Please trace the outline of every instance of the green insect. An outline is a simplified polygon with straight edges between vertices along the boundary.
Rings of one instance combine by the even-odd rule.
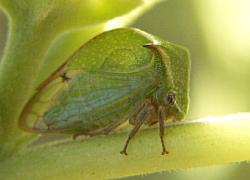
[[[150,36],[146,35],[140,31],[133,29],[118,29],[108,32],[106,32],[96,37],[84,45],[78,50],[60,67],[47,79],[41,83],[36,92],[23,109],[19,120],[19,124],[22,129],[32,132],[45,133],[55,132],[72,134],[74,138],[79,135],[88,135],[107,134],[128,120],[133,127],[123,148],[121,154],[127,155],[127,148],[129,143],[143,124],[149,126],[159,123],[160,134],[160,138],[162,146],[162,154],[168,154],[164,142],[164,120],[179,120],[183,119],[187,112],[189,98],[188,93],[190,64],[187,51],[180,47],[167,42],[152,40]],[[104,40],[114,38],[113,42]],[[93,53],[94,48],[99,53]],[[113,43],[111,46],[107,42]]]

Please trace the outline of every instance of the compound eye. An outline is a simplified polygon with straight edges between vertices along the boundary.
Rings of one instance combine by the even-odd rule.
[[[175,93],[171,93],[167,95],[164,99],[165,104],[168,105],[172,106],[175,105],[176,101],[176,94]]]

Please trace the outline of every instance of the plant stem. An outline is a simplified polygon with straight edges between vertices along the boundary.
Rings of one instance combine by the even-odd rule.
[[[20,21],[16,22],[11,22],[10,28],[10,32],[8,41],[4,56],[1,63],[0,70],[0,122],[1,126],[0,135],[0,141],[1,147],[0,151],[2,157],[10,155],[18,142],[14,141],[22,137],[22,132],[18,129],[17,124],[17,119],[20,112],[24,104],[29,97],[33,90],[33,85],[39,66],[40,65],[52,38],[52,36],[46,36],[49,34],[43,33],[39,33],[33,25],[29,24],[24,21]]]
[[[158,135],[158,129],[155,128],[141,131],[131,143],[128,150],[129,156],[119,154],[128,133],[122,133],[106,136],[74,141],[70,139],[66,142],[51,146],[45,146],[38,148],[32,148],[19,154],[11,159],[5,161],[0,164],[0,177],[7,179],[45,179],[49,177],[49,179],[99,179],[116,178],[128,176],[155,172],[198,167],[222,164],[250,160],[250,113],[230,115],[223,117],[202,119],[197,121],[187,121],[166,127],[166,135],[165,139],[168,150],[170,154],[162,156],[160,142]]]

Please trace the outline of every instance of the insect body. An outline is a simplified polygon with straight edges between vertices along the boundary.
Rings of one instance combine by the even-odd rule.
[[[160,131],[160,138],[162,145],[162,154],[168,153],[163,140],[164,134],[164,121],[170,119],[175,120],[179,120],[183,119],[187,111],[188,97],[188,92],[189,62],[184,61],[177,56],[178,54],[175,49],[167,50],[165,45],[147,44],[140,48],[148,55],[149,59],[145,65],[139,58],[126,59],[128,53],[133,54],[132,49],[126,48],[117,49],[94,68],[68,68],[72,62],[68,61],[38,87],[38,90],[26,105],[20,117],[19,124],[24,130],[43,133],[50,132],[69,133],[75,136],[83,134],[86,135],[107,134],[126,121],[133,125],[132,129],[121,153],[127,155],[127,148],[130,141],[134,136],[142,125],[145,124],[150,126],[158,122]],[[129,66],[126,64],[126,60],[131,60]],[[125,59],[119,59],[121,55],[125,56]],[[77,59],[77,55],[71,59]]]

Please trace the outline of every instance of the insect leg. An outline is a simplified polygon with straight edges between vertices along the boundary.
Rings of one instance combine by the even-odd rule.
[[[143,123],[147,121],[151,118],[151,112],[152,106],[150,105],[146,105],[148,106],[145,106],[143,110],[139,113],[137,119],[133,128],[129,134],[129,135],[128,139],[127,139],[123,149],[120,153],[125,155],[129,155],[127,153],[127,148],[130,141],[135,135],[138,131]]]
[[[136,117],[140,111],[141,112],[145,107],[146,106],[147,106],[151,103],[149,99],[146,99],[143,103],[139,103],[133,112],[128,119],[130,124],[135,125]]]
[[[162,146],[162,155],[167,154],[168,154],[168,152],[165,147],[164,140],[164,124],[165,114],[165,110],[163,106],[160,106],[158,110],[158,119],[159,123],[160,137],[161,142]]]

